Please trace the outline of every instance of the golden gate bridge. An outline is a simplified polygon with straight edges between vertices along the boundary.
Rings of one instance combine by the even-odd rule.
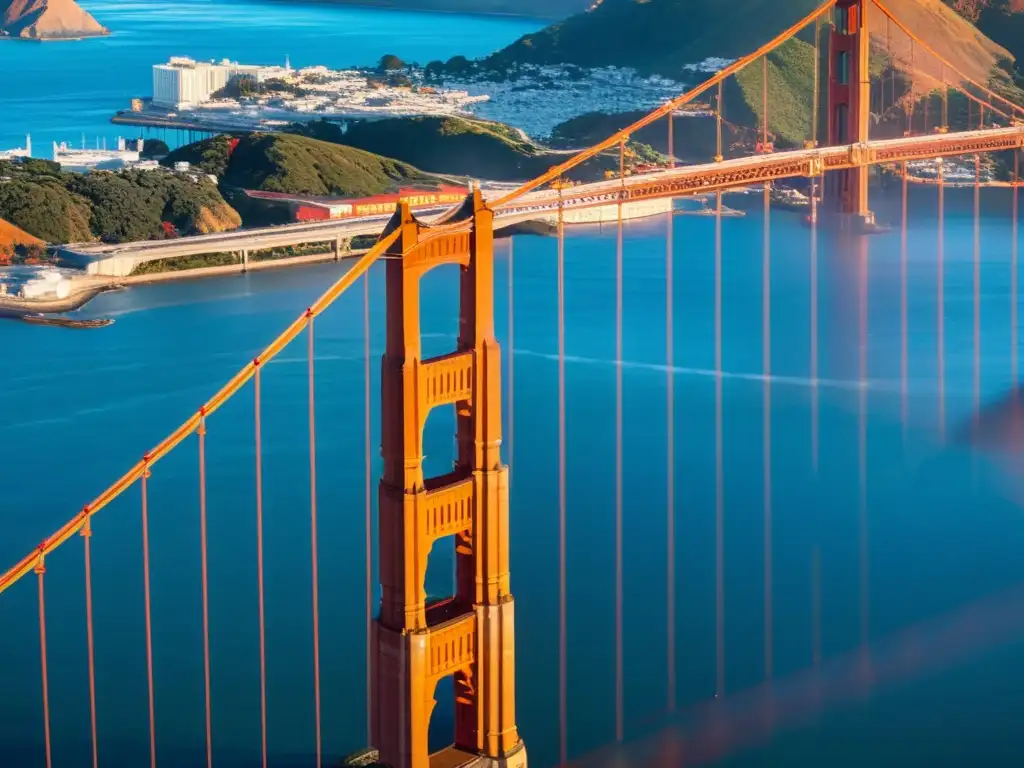
[[[830,0],[762,47],[634,123],[516,189],[489,200],[477,188],[460,204],[426,226],[403,203],[372,248],[298,318],[171,434],[0,578],[0,594],[35,582],[42,705],[39,765],[54,764],[51,713],[48,631],[63,618],[46,612],[47,575],[62,567],[58,552],[80,538],[84,552],[83,596],[87,638],[82,656],[88,673],[91,765],[104,764],[97,722],[104,717],[98,701],[94,623],[92,539],[96,514],[130,491],[137,495],[141,518],[149,760],[155,768],[159,753],[150,549],[151,482],[162,460],[187,443],[197,444],[206,765],[216,764],[212,707],[208,549],[208,478],[217,466],[207,458],[207,431],[219,411],[245,389],[254,399],[256,561],[260,674],[260,753],[268,766],[263,481],[269,469],[262,444],[266,366],[292,345],[306,347],[308,388],[308,478],[290,480],[309,486],[315,744],[316,766],[325,763],[321,714],[320,543],[318,538],[315,331],[318,318],[361,282],[363,287],[365,494],[365,596],[367,740],[391,768],[438,766],[525,766],[529,733],[520,733],[516,717],[514,604],[510,578],[509,500],[512,435],[503,436],[502,381],[512,393],[512,360],[503,361],[495,332],[495,220],[549,207],[558,211],[558,357],[559,751],[562,764],[570,759],[567,743],[565,257],[562,212],[579,207],[618,205],[616,246],[615,669],[615,744],[624,741],[623,560],[623,206],[637,200],[715,193],[719,215],[724,189],[764,184],[764,260],[770,259],[769,184],[783,178],[810,178],[811,270],[817,268],[818,191],[855,231],[870,232],[876,227],[868,196],[870,168],[887,165],[902,182],[902,250],[906,253],[908,162],[962,155],[975,155],[975,217],[979,212],[980,153],[1013,153],[1013,370],[1016,377],[1016,306],[1018,155],[1024,143],[1023,107],[966,76],[907,27],[881,0]],[[810,133],[803,147],[776,152],[770,130],[769,53],[813,29],[815,82]],[[666,527],[667,595],[666,712],[676,711],[675,570],[675,444],[673,411],[672,226],[666,241],[668,412]],[[721,214],[715,219],[716,520],[716,698],[725,695],[723,544]],[[459,330],[456,351],[424,359],[420,323],[420,280],[442,264],[459,266]],[[727,158],[721,144],[723,90],[726,80],[759,63],[763,72],[758,153]],[[871,23],[876,17],[909,40],[910,62],[892,59],[880,76],[883,102],[887,74],[892,107],[906,110],[902,136],[872,136]],[[380,261],[386,276],[386,346],[381,369],[381,477],[374,506],[371,434],[369,271]],[[675,160],[673,116],[680,106],[713,93],[719,133],[717,155],[706,164],[678,165]],[[431,410],[455,407],[457,449],[453,470],[438,477],[424,476],[423,428]],[[665,118],[671,167],[651,174],[627,175],[624,158],[629,137]],[[765,675],[773,670],[772,469],[766,453],[764,493]],[[455,540],[455,593],[442,600],[428,598],[425,582],[430,552],[440,539]],[[454,744],[431,755],[428,737],[437,684],[449,677],[454,687]],[[619,150],[619,176],[597,184],[564,185],[574,169],[601,153]],[[765,375],[771,371],[771,304],[766,270],[762,324]],[[952,91],[969,104],[969,128],[950,132],[949,96]],[[936,111],[933,84],[915,82],[916,65],[929,56],[941,73]],[[862,647],[869,642],[866,554],[860,567]],[[375,616],[371,565],[374,510],[377,520],[380,601]],[[939,326],[940,423],[944,429],[944,340]],[[906,410],[906,313],[902,321],[901,400]],[[817,378],[817,303],[812,299],[812,380]],[[867,550],[866,495],[860,498],[860,546]],[[896,69],[910,73],[903,97],[896,96]],[[866,442],[862,421],[858,444],[859,465],[863,476]],[[940,221],[945,197],[940,162],[938,192]],[[771,438],[770,406],[764,409],[765,442]],[[809,438],[817,456],[817,420]],[[975,303],[975,349],[981,330]]]

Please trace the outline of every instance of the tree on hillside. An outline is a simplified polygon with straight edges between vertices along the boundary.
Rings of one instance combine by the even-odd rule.
[[[70,184],[71,190],[92,202],[91,229],[104,242],[113,243],[137,240],[144,240],[159,237],[161,233],[159,212],[153,204],[155,195],[152,190],[141,189],[122,176],[111,174],[84,174],[74,179]]]
[[[424,70],[424,77],[427,81],[434,82],[442,82],[445,70],[445,64],[439,60],[435,60],[428,63]]]
[[[445,70],[452,74],[462,74],[472,69],[473,65],[465,56],[457,55],[448,60],[445,65]]]
[[[392,54],[387,54],[382,56],[378,65],[378,71],[383,73],[396,70],[401,70],[406,69],[407,66],[405,62],[398,57]]]
[[[34,236],[52,243],[80,242],[90,240],[92,236],[89,225],[90,213],[88,202],[70,193],[61,185],[44,178],[38,181],[30,177],[13,179],[0,185],[0,218],[5,220]]]
[[[163,141],[159,139],[146,139],[144,143],[141,155],[144,158],[149,159],[163,157],[169,154],[170,150],[167,144]]]

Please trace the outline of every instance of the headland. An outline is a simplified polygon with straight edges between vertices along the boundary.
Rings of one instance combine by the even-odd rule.
[[[73,0],[0,0],[0,39],[10,39],[40,41],[75,40],[109,35],[110,31]]]

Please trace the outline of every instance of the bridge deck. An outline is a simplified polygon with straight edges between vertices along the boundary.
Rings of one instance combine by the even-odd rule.
[[[819,175],[824,172],[860,166],[1024,147],[1024,126],[1016,125],[1010,127],[908,137],[841,146],[779,152],[686,166],[612,180],[583,184],[561,190],[547,189],[531,192],[494,212],[498,223],[509,224],[538,214],[551,215],[560,207],[576,209],[664,197],[675,197],[788,178]],[[213,253],[265,249],[379,233],[390,215],[361,217],[195,236],[172,240],[150,241],[110,245],[65,245],[62,253],[74,260],[89,261],[118,256],[149,260]],[[485,191],[485,199],[498,197],[504,190]],[[440,209],[420,213],[427,223]]]

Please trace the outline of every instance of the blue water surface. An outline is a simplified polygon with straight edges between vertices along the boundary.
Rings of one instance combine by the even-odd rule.
[[[287,56],[293,67],[324,65],[334,68],[373,65],[387,52],[420,64],[461,54],[471,57],[483,56],[545,25],[541,22],[523,18],[415,12],[316,2],[262,2],[255,0],[85,0],[80,4],[113,33],[108,38],[42,43],[0,40],[0,149],[24,146],[25,135],[30,132],[36,157],[51,157],[53,141],[79,147],[83,137],[90,148],[105,140],[111,148],[117,136],[136,136],[143,129],[113,125],[108,121],[118,110],[129,109],[131,98],[152,96],[152,65],[166,61],[171,56],[188,56],[201,60],[228,58],[245,63],[284,65]],[[187,131],[157,130],[145,133],[165,140],[172,147],[190,140]]]
[[[759,738],[730,738],[674,764],[771,765],[1012,765],[1022,755],[1016,734],[1024,657],[1020,634],[996,623],[1020,615],[1021,597],[998,597],[1024,580],[1022,494],[1012,458],[974,449],[958,437],[975,409],[1003,397],[1013,382],[1011,194],[984,190],[979,235],[979,345],[975,353],[975,232],[970,192],[948,194],[941,292],[935,191],[914,191],[904,260],[899,230],[863,239],[822,226],[818,248],[818,380],[811,376],[811,233],[797,213],[773,213],[768,256],[758,204],[745,217],[722,221],[722,377],[715,375],[715,224],[711,218],[674,217],[674,250],[666,251],[666,217],[626,224],[624,243],[623,402],[623,737],[640,742],[667,722],[693,735],[708,730],[685,720],[716,694],[716,381],[721,381],[724,586],[722,713],[735,721],[745,693],[766,681],[765,549],[771,548],[771,674],[781,691],[798,687],[814,659],[813,559],[820,552],[820,651],[833,681],[853,674],[849,655],[876,665],[809,711],[781,700]],[[140,287],[99,297],[80,314],[116,318],[108,329],[80,332],[7,323],[1,326],[4,458],[0,562],[13,563],[129,467],[277,334],[347,267],[324,266]],[[615,738],[616,233],[609,227],[570,229],[566,244],[568,755],[583,760]],[[509,243],[497,244],[497,333],[516,383],[505,395],[506,458],[512,465],[512,581],[516,604],[518,722],[537,766],[559,762],[557,264],[554,239],[517,237],[513,243],[514,343],[509,345]],[[365,744],[365,490],[363,305],[360,285],[315,323],[316,412],[324,749],[337,756]],[[314,745],[306,338],[302,336],[262,374],[269,746],[276,765],[311,765]],[[258,764],[259,730],[253,394],[251,384],[210,419],[207,439],[214,745],[217,763]],[[158,746],[162,765],[199,765],[204,748],[197,438],[192,437],[156,467],[148,483]],[[105,765],[139,765],[149,759],[139,486],[97,516],[93,544],[100,743]],[[47,562],[46,595],[53,725],[60,766],[87,765],[88,716],[81,541],[75,539]],[[0,598],[1,689],[0,740],[25,765],[40,764],[42,735],[35,580],[32,576]],[[421,314],[426,356],[450,351],[456,336],[457,274],[444,268],[424,278]],[[379,359],[383,349],[383,270],[370,274],[372,493],[379,473]],[[453,416],[441,410],[426,425],[427,470],[438,474],[451,467]],[[675,477],[675,645],[667,646],[667,473]],[[885,650],[899,631],[945,650],[926,664]],[[426,583],[431,595],[451,590],[451,549],[437,546]],[[451,735],[450,688],[442,685],[431,733],[436,743]],[[673,366],[666,366],[666,265],[672,255]],[[674,463],[667,465],[668,380],[674,387]],[[682,725],[666,716],[670,653]],[[771,455],[770,543],[765,535],[766,434]],[[899,199],[878,195],[879,218],[899,223]],[[906,265],[906,385],[902,377],[902,266]],[[943,296],[944,381],[938,382],[939,295]],[[765,276],[770,290],[770,370],[765,364]],[[955,644],[927,622],[959,626]],[[998,610],[979,613],[970,607],[995,595]]]

